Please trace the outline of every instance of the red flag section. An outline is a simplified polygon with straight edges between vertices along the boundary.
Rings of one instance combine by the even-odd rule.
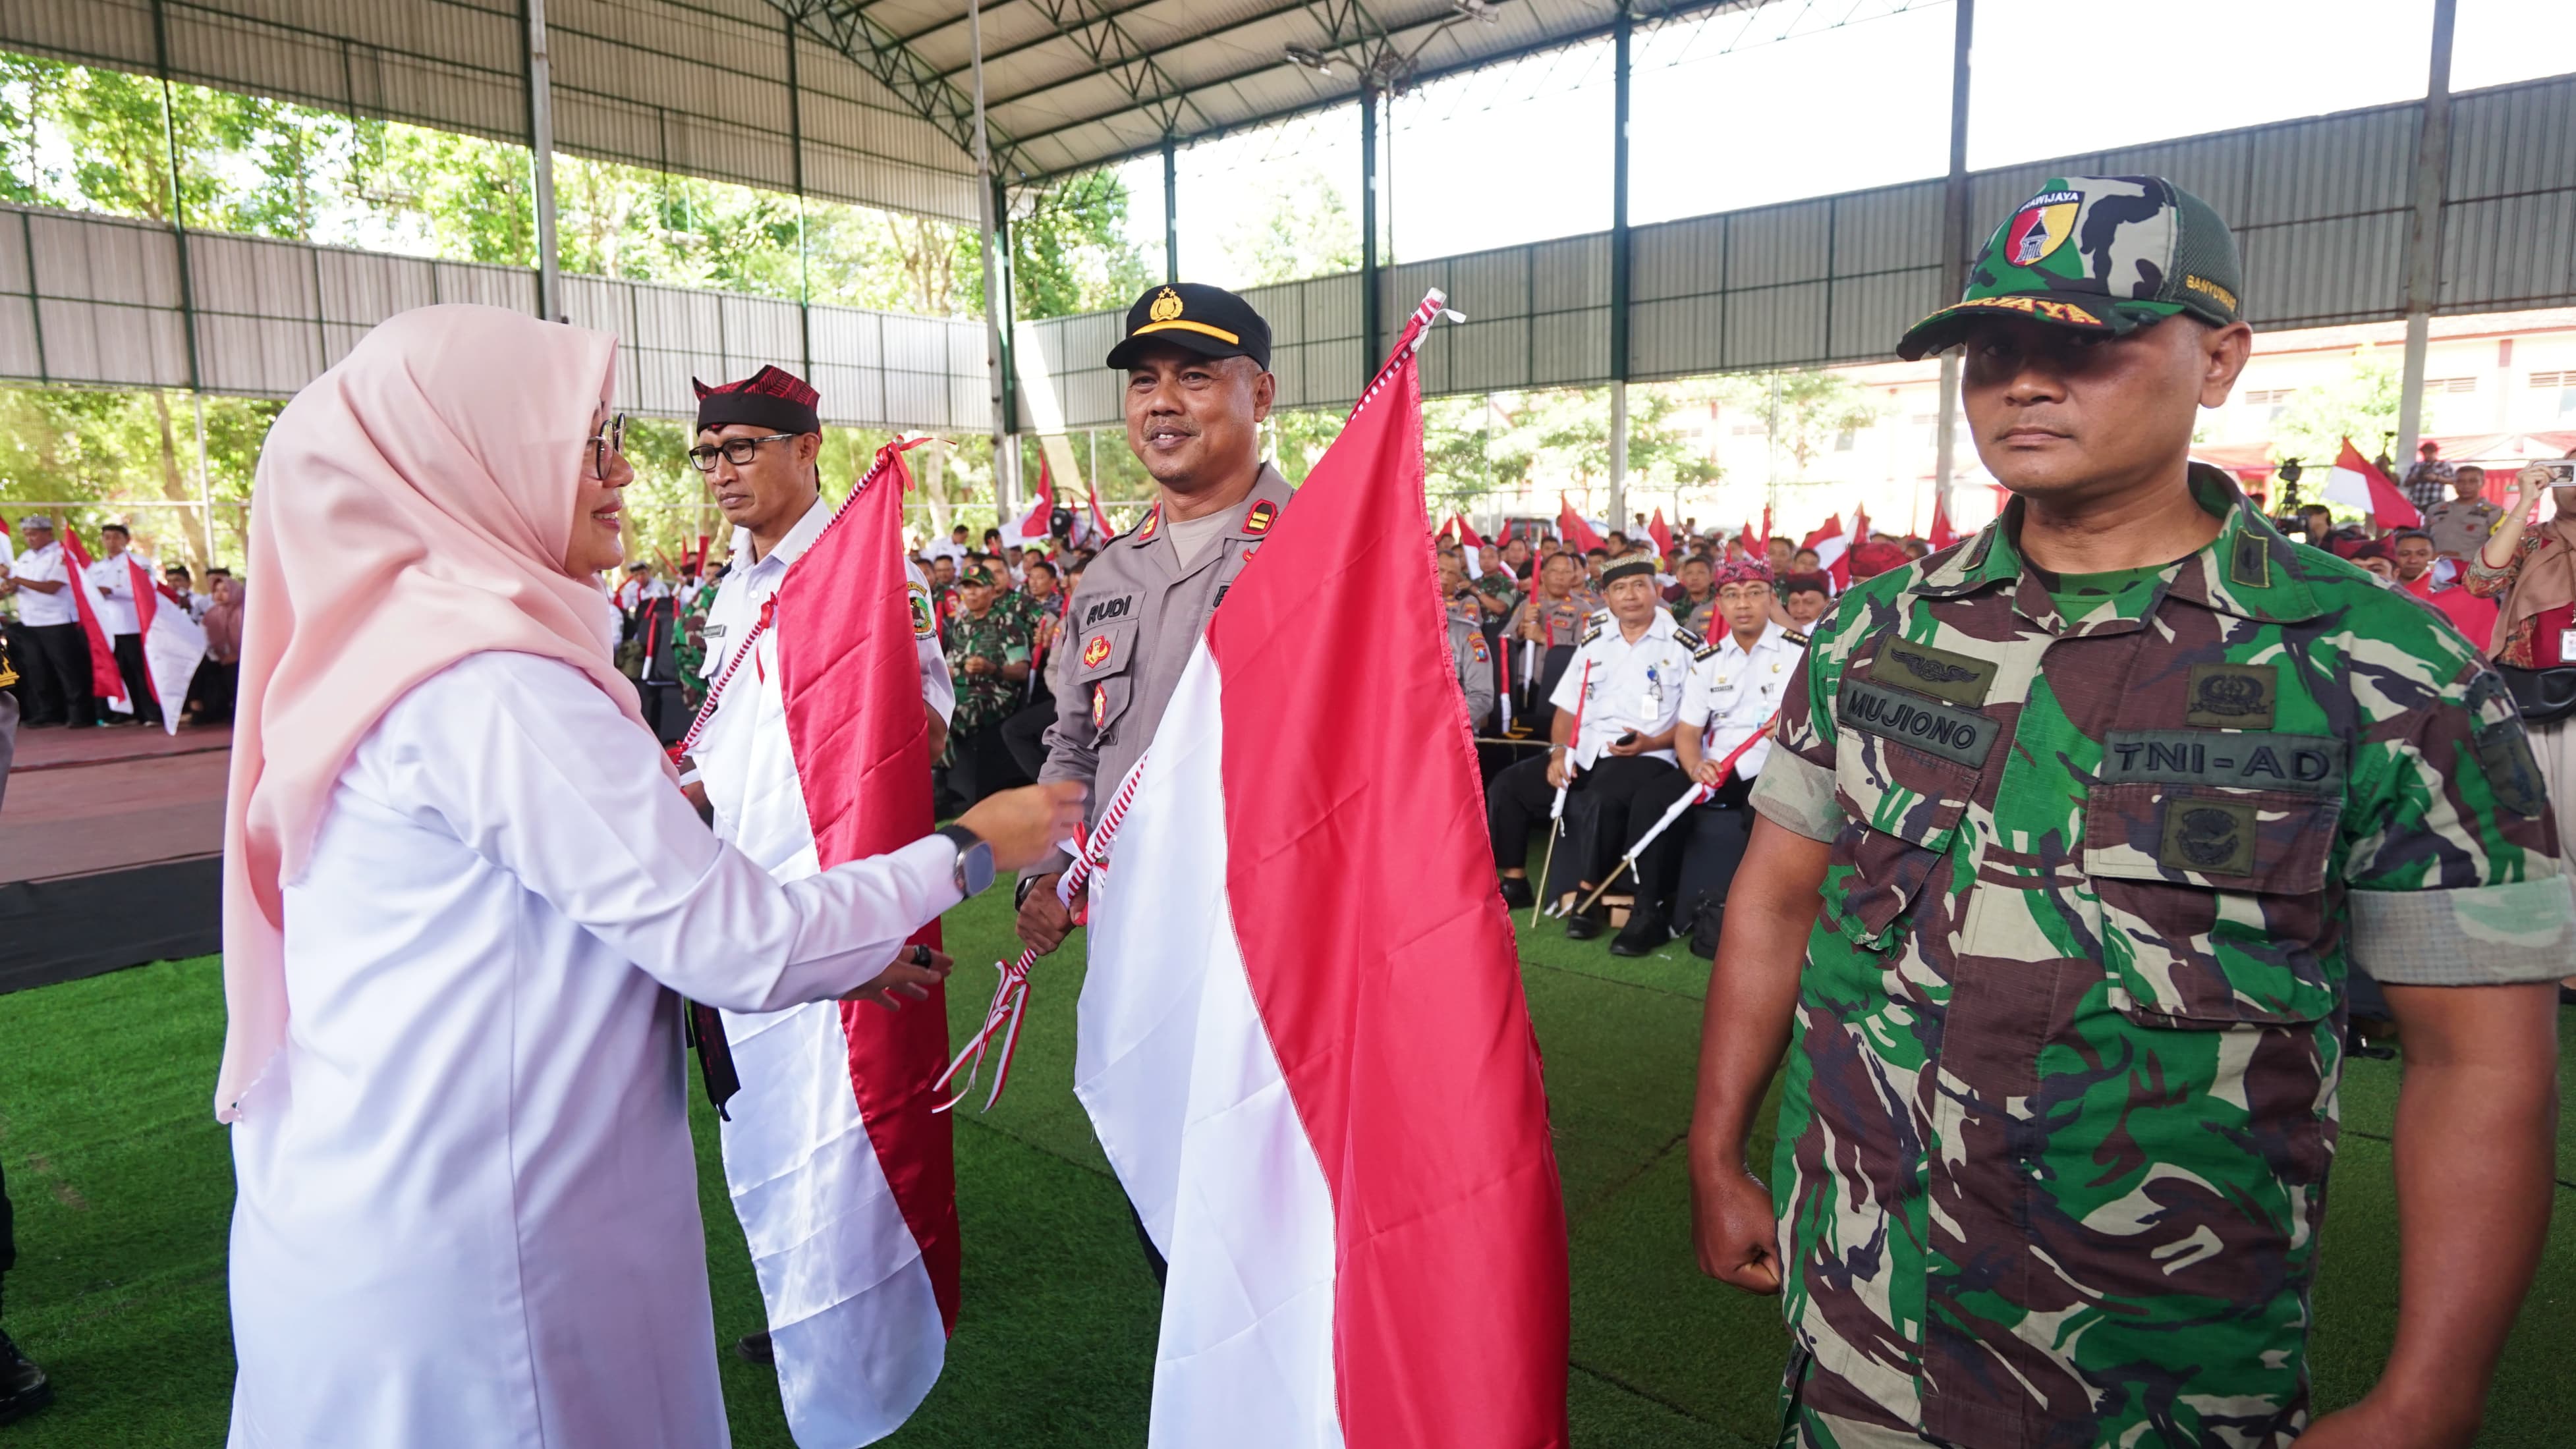
[[[934,825],[926,718],[901,540],[902,500],[911,479],[900,452],[925,438],[882,448],[872,472],[786,576],[774,601],[787,731],[822,870],[919,841]],[[929,1000],[891,1012],[863,1003],[841,1003],[850,1076],[868,1136],[928,1270],[942,1318],[953,1333],[960,1301],[960,1252],[950,1118],[935,1112],[931,1085],[948,1061],[948,1038],[943,993],[934,986]],[[934,922],[913,939],[937,948],[940,927]]]
[[[1653,514],[1647,528],[1647,533],[1654,541],[1658,556],[1669,554],[1673,546],[1673,533],[1658,507]]]
[[[1947,515],[1947,492],[1936,486],[1934,510],[1927,541],[1934,550],[1946,548],[1957,542],[1960,538]]]
[[[1486,543],[1472,528],[1460,513],[1454,520],[1461,542],[1469,549],[1481,549]]]
[[[1570,502],[1561,498],[1561,509],[1558,523],[1560,536],[1567,546],[1579,552],[1587,552],[1592,549],[1606,547],[1605,542],[1573,508]]]

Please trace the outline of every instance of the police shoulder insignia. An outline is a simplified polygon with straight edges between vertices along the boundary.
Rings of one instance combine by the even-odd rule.
[[[1686,650],[1697,650],[1707,642],[1701,635],[1686,626],[1675,625],[1674,636]]]
[[[1275,520],[1278,510],[1275,502],[1265,499],[1256,503],[1247,514],[1242,525],[1242,532],[1252,535],[1264,535]]]
[[[2185,723],[2195,727],[2268,730],[2274,727],[2278,684],[2278,665],[2262,664],[2203,663],[2192,665],[2188,676]]]
[[[1605,628],[1606,615],[1587,619],[1578,638],[1578,645],[1587,645],[1602,635]]]
[[[1800,631],[1784,629],[1783,636],[1787,641],[1796,646],[1803,648],[1811,644],[1811,636]]]
[[[1701,661],[1717,656],[1719,649],[1715,643],[1703,643],[1693,651],[1694,662]]]
[[[1149,541],[1156,535],[1160,520],[1160,506],[1158,502],[1149,512],[1133,536],[1136,543],[1143,543]]]
[[[907,603],[916,639],[932,637],[936,630],[936,622],[927,585],[917,580],[907,580]]]

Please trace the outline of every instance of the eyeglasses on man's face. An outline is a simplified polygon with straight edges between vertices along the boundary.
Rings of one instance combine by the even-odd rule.
[[[690,449],[687,456],[693,467],[702,473],[713,473],[718,455],[738,468],[750,465],[760,444],[793,440],[795,434],[780,433],[762,436],[730,438],[716,444],[702,444]]]
[[[591,471],[595,480],[606,481],[608,477],[608,460],[613,455],[621,455],[627,420],[625,414],[619,413],[609,418],[590,442],[592,460]]]

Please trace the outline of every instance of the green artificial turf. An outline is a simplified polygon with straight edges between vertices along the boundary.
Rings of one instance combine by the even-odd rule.
[[[217,1445],[224,1435],[231,1371],[223,1270],[231,1181],[225,1142],[207,1107],[222,1028],[219,971],[211,958],[142,968],[0,999],[0,1156],[17,1209],[21,1265],[8,1276],[5,1325],[56,1378],[58,1405],[0,1435],[29,1449]],[[1749,1298],[1699,1277],[1691,1259],[1684,1152],[1705,967],[1675,944],[1642,961],[1612,959],[1601,942],[1567,943],[1555,922],[1522,933],[1525,985],[1546,1063],[1572,1238],[1574,1332],[1571,1404],[1576,1443],[1587,1446],[1744,1446],[1767,1442],[1785,1340],[1773,1301]],[[941,1384],[892,1445],[926,1449],[1142,1444],[1158,1303],[1120,1193],[1070,1091],[1079,940],[1040,969],[1010,1093],[991,1115],[960,1112],[957,1147],[965,1252],[965,1307]],[[2311,1354],[2321,1408],[2349,1402],[2367,1388],[2389,1347],[2395,1312],[2395,1216],[2388,1149],[2399,1064],[2361,1059],[2350,1066]],[[2555,1361],[2576,1336],[2576,1226],[2562,1214],[2492,1396],[2485,1445],[2563,1445],[2576,1418],[2576,1383]],[[718,1337],[724,1343],[761,1325],[756,1288],[717,1170],[712,1118],[695,1112]],[[1007,893],[997,891],[950,916],[952,1029],[961,1034],[980,1019],[1008,930]],[[770,1374],[727,1354],[722,1368],[736,1444],[755,1449],[789,1446]],[[2562,1123],[2561,1200],[2576,1192],[2576,1123]]]

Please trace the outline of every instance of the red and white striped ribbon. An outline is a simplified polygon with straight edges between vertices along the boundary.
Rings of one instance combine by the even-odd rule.
[[[989,1111],[997,1102],[1006,1085],[1029,990],[1029,979],[1039,953],[1031,946],[1011,962],[995,961],[999,979],[984,1021],[932,1086],[933,1093],[944,1092],[964,1072],[955,1092],[932,1109],[936,1112],[950,1111],[970,1093],[988,1049],[998,1040],[996,1074],[983,1109]],[[1141,754],[1089,834],[1077,837],[1073,862],[1059,877],[1054,891],[1071,913],[1074,897],[1086,891],[1093,875],[1106,867],[1114,841],[1141,782],[1145,758]],[[1075,919],[1077,924],[1087,924],[1087,902]]]

